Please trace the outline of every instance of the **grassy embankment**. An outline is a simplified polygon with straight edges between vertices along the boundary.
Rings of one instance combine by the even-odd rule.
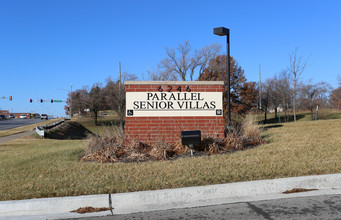
[[[331,109],[320,109],[317,115],[319,121],[320,120],[337,119],[341,119],[341,112],[337,110]],[[297,112],[297,120],[301,122],[305,121],[314,121],[316,117],[316,111],[313,112],[313,120],[311,118],[311,113],[308,111],[299,111],[301,112]],[[280,120],[277,115],[276,119],[274,113],[267,113],[267,123],[281,123],[285,122],[285,114],[284,112],[279,112]],[[257,118],[257,121],[263,121],[264,119],[264,113],[262,114],[258,114],[256,118]],[[293,121],[293,112],[289,112],[287,113],[289,121]]]
[[[186,158],[170,161],[155,161],[139,163],[122,163],[108,164],[80,162],[79,158],[85,148],[82,140],[58,140],[26,138],[13,141],[0,145],[0,200],[27,199],[31,198],[82,195],[104,193],[115,193],[191,186],[234,182],[318,174],[341,173],[341,119],[332,120],[306,121],[299,121],[295,123],[272,124],[264,126],[265,130],[263,134],[268,143],[252,149],[221,155]]]

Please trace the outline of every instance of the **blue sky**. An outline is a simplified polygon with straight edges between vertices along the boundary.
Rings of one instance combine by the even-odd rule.
[[[248,81],[258,81],[258,67],[261,63],[262,82],[289,67],[289,55],[297,46],[299,55],[306,58],[311,54],[308,67],[301,77],[302,81],[313,80],[313,82],[325,81],[337,88],[337,75],[341,73],[340,67],[341,39],[341,1],[336,0],[316,1],[312,0],[260,1],[249,0],[231,1],[187,1],[183,0],[147,1],[61,0],[57,1],[9,0],[0,0],[0,97],[14,96],[12,101],[0,99],[0,109],[7,109],[17,112],[37,112],[60,116],[64,116],[63,103],[29,103],[29,99],[65,99],[72,84],[73,90],[92,85],[97,82],[105,83],[105,79],[110,76],[115,80],[118,76],[118,62],[122,63],[122,71],[136,74],[143,80],[143,73],[156,67],[160,60],[166,57],[165,47],[175,47],[186,40],[190,41],[193,48],[198,49],[213,43],[220,43],[223,47],[221,53],[225,53],[225,37],[220,37],[213,34],[213,28],[223,26],[230,29],[231,54],[244,70]]]

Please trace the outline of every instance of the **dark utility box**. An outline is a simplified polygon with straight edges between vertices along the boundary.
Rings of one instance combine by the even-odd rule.
[[[201,142],[201,131],[199,130],[193,130],[191,131],[182,131],[181,134],[182,145],[188,145],[186,146],[193,145],[199,145]]]

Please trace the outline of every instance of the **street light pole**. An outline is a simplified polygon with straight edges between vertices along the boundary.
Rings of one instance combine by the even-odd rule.
[[[226,79],[227,83],[227,97],[228,113],[228,125],[230,128],[231,124],[231,120],[230,101],[230,38],[230,30],[224,27],[217,27],[219,28],[214,28],[214,34],[221,36],[226,36],[227,38],[227,57],[226,61],[227,67]]]
[[[72,118],[72,85],[71,83],[70,90],[70,118]]]

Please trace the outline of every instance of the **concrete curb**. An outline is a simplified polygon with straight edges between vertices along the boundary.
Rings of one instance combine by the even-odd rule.
[[[305,196],[323,195],[332,194],[341,194],[341,174],[335,174],[297,177],[254,181],[192,187],[151,191],[146,191],[127,193],[112,194],[113,214],[126,214],[130,213],[161,210],[203,206],[250,201],[254,201]],[[109,194],[103,194],[101,195],[51,198],[22,200],[18,201],[6,201],[0,202],[0,219],[13,219],[17,218],[24,219],[42,219],[73,218],[91,216],[109,215],[111,211],[87,214],[79,214],[69,212],[85,206],[99,207],[109,207]],[[283,194],[281,193],[294,188],[317,189],[317,191],[289,194]]]

